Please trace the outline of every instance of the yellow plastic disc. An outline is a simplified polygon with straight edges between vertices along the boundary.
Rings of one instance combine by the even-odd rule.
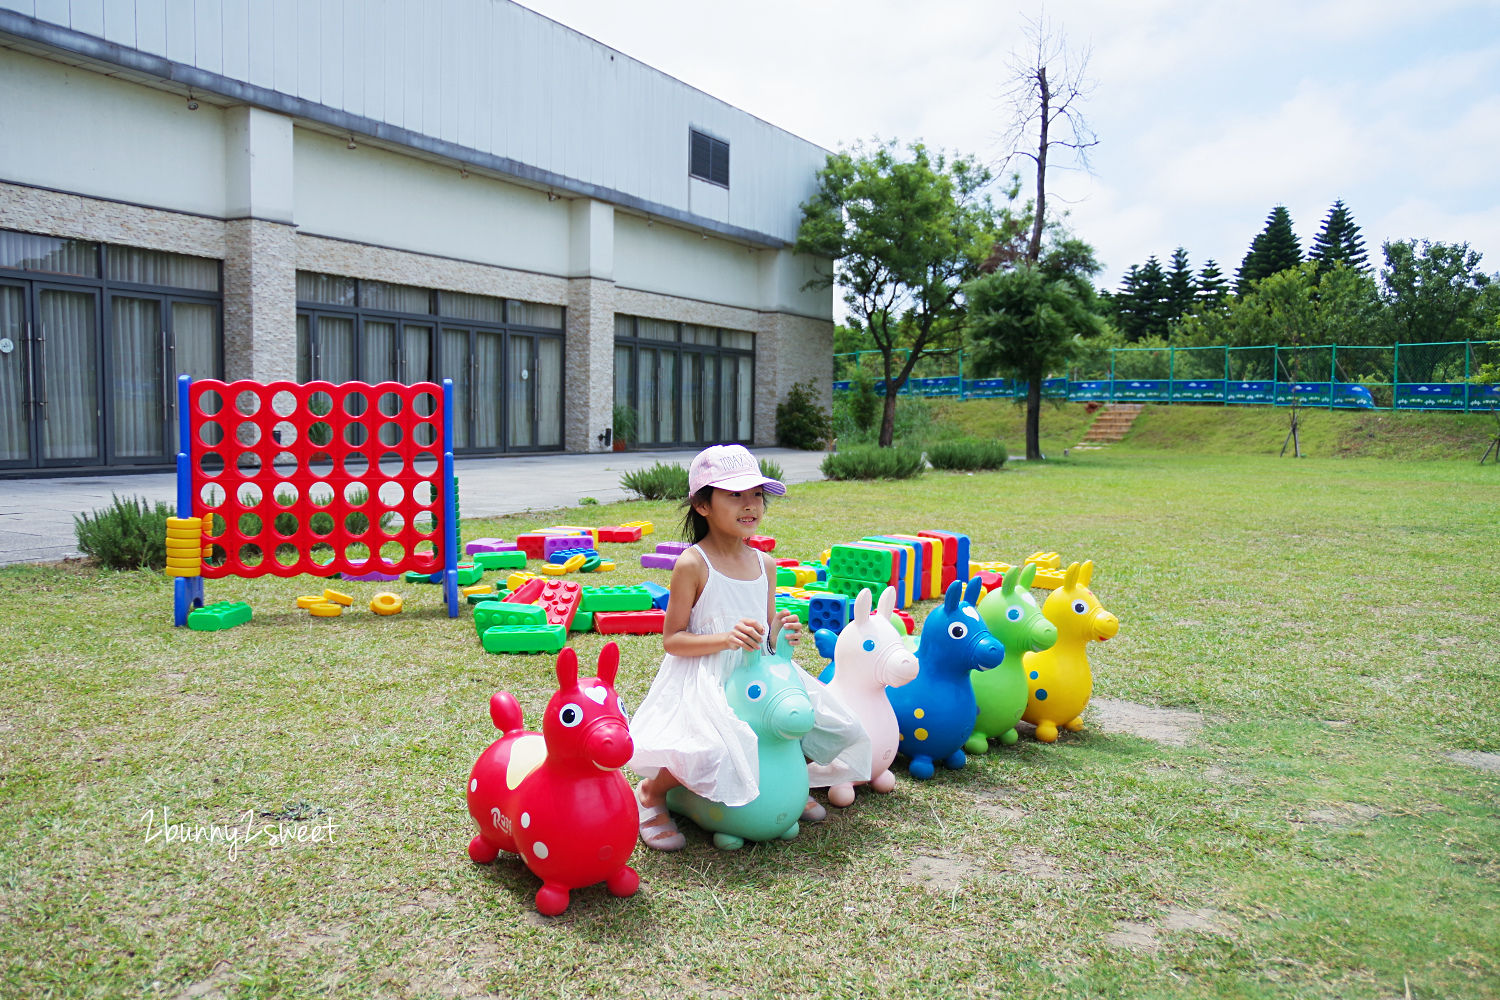
[[[585,561],[586,557],[581,554],[575,554],[567,559],[562,565],[563,572],[574,572],[580,569]]]
[[[565,575],[568,571],[563,565],[548,563],[540,567],[542,574],[548,576],[560,576]]]
[[[194,531],[201,531],[201,519],[195,516],[186,518],[168,517],[166,523],[168,530],[177,529],[190,529]]]
[[[308,609],[315,605],[320,604],[327,603],[321,595],[314,595],[310,596],[299,596],[296,601],[297,607],[301,609]]]
[[[311,605],[307,610],[312,616],[319,617],[335,617],[340,616],[343,612],[343,606],[334,603],[326,602]]]
[[[197,567],[189,568],[168,566],[165,570],[165,575],[169,577],[194,577],[201,576],[201,568]]]
[[[403,610],[402,598],[394,593],[382,592],[377,594],[371,599],[369,607],[373,613],[384,616],[395,615]]]
[[[352,606],[353,602],[353,598],[346,594],[330,589],[325,589],[322,596],[325,601],[341,605],[345,607]]]

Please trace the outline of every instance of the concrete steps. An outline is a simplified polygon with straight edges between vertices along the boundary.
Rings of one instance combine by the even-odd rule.
[[[1135,403],[1116,403],[1108,405],[1100,411],[1077,447],[1083,449],[1099,448],[1122,440],[1128,433],[1137,417],[1143,408],[1143,404]]]

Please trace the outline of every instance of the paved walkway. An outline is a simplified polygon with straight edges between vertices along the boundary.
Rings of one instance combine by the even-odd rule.
[[[456,469],[460,484],[463,517],[469,518],[576,506],[581,497],[592,497],[604,504],[629,498],[618,482],[622,474],[661,461],[685,465],[692,459],[693,451],[637,451],[620,453],[578,454],[457,460]],[[175,504],[175,473],[0,480],[0,565],[57,560],[78,555],[73,516],[108,506],[113,494]],[[780,464],[789,483],[822,479],[819,467],[825,453],[758,447],[756,455]]]

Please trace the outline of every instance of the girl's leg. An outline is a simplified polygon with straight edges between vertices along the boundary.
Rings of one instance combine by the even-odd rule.
[[[662,769],[652,778],[642,780],[637,787],[636,794],[639,810],[639,831],[642,842],[648,847],[658,850],[675,851],[685,846],[685,838],[678,829],[666,807],[665,798],[667,791],[682,784],[669,770]]]

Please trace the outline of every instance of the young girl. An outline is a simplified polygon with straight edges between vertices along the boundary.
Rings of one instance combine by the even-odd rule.
[[[798,641],[796,617],[774,610],[775,565],[767,555],[744,544],[759,528],[768,495],[785,495],[785,485],[762,475],[756,460],[742,445],[717,445],[704,450],[691,462],[685,528],[695,544],[679,557],[673,570],[663,634],[664,656],[658,674],[630,725],[635,750],[629,766],[643,778],[637,790],[641,839],[649,848],[678,850],[686,843],[666,809],[664,795],[678,784],[706,797],[732,806],[747,803],[758,795],[757,739],[750,727],[731,712],[724,691],[724,682],[746,653],[775,648],[778,632],[785,631],[790,642]],[[806,754],[854,777],[841,780],[867,780],[871,754],[868,736],[856,718],[822,684],[798,668],[814,705],[815,727],[802,741]],[[808,818],[820,818],[821,808],[810,800]]]

